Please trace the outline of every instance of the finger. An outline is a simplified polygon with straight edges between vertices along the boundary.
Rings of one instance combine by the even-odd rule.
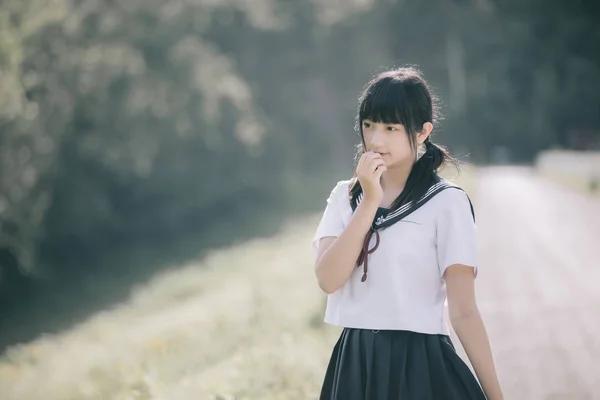
[[[381,159],[371,159],[368,164],[368,168],[371,173],[381,166],[385,166],[385,162]]]
[[[382,156],[378,153],[374,153],[376,152],[368,151],[370,152],[365,152],[361,155],[360,160],[367,160],[379,157],[381,157]]]
[[[370,159],[381,159],[383,158],[381,154],[374,152],[369,152],[365,153],[366,157]]]
[[[364,169],[366,174],[369,175],[373,173],[376,169],[377,167],[377,163],[373,162],[373,160],[367,160],[365,163]]]
[[[368,176],[372,176],[372,175],[378,167],[385,164],[382,158],[377,154],[378,158],[372,154],[365,153],[359,161],[359,165],[357,166],[356,171],[358,175]]]
[[[380,178],[382,174],[386,171],[387,171],[387,166],[384,164],[380,165],[378,165],[373,172],[373,176]]]
[[[379,180],[381,177],[383,173],[383,172],[387,171],[387,167],[385,165],[380,167],[374,173],[376,180]]]
[[[383,157],[380,154],[376,153],[375,154],[368,156],[365,160],[365,162],[378,162],[383,161]]]
[[[377,171],[383,169],[381,168],[385,168],[387,171],[387,167],[384,163],[380,163],[382,164],[378,164],[375,168],[374,171]]]
[[[359,159],[357,166],[357,170],[361,169],[370,158],[368,154],[367,153],[363,153]]]

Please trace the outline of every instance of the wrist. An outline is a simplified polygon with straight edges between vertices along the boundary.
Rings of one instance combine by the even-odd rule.
[[[361,202],[361,203],[364,202],[371,205],[379,206],[381,202],[382,198],[382,197],[381,193],[375,193],[375,194],[368,192],[363,192],[363,198]]]
[[[365,195],[362,200],[358,206],[358,208],[364,209],[372,212],[375,213],[379,207],[380,201],[376,200],[377,199],[367,198]]]

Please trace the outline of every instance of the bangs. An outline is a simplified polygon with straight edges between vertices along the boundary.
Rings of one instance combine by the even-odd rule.
[[[411,112],[405,85],[399,80],[391,78],[387,78],[377,82],[366,91],[365,95],[360,104],[359,111],[359,125],[367,119],[373,122],[389,124],[402,124],[408,132],[412,127],[410,119]]]

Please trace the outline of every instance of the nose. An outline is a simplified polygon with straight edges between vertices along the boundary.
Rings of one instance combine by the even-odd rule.
[[[371,149],[376,149],[382,147],[383,147],[384,142],[384,133],[383,128],[382,128],[378,126],[374,127],[371,134],[369,138],[369,144]]]

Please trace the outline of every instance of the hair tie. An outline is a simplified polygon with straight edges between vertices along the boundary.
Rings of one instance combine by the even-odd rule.
[[[427,138],[425,142],[424,141],[426,148],[426,154],[429,159],[434,159],[435,157],[435,152],[437,148],[437,146],[428,139],[430,138]]]

